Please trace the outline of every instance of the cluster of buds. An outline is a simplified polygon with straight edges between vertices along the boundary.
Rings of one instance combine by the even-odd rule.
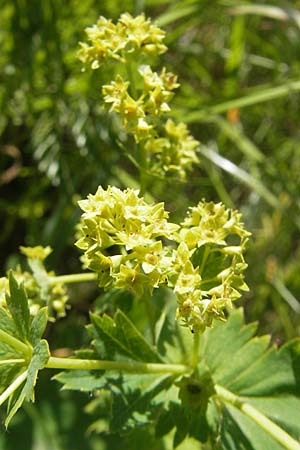
[[[86,65],[90,65],[92,69],[97,69],[106,61],[110,59],[126,62],[126,57],[130,54],[134,53],[134,57],[138,57],[138,53],[145,55],[158,55],[165,52],[168,48],[162,42],[165,36],[165,32],[152,24],[150,20],[146,20],[145,15],[142,14],[134,18],[128,13],[123,13],[116,24],[102,16],[98,20],[96,24],[86,29],[87,38],[89,43],[80,43],[81,48],[78,54],[79,59]]]
[[[51,278],[55,276],[55,272],[47,272],[42,261],[53,251],[48,247],[44,248],[40,246],[35,247],[21,247],[21,251],[28,259],[28,263],[33,273],[24,270],[23,272],[19,265],[14,271],[14,276],[18,283],[23,285],[27,295],[31,315],[35,316],[41,307],[48,306],[49,314],[49,320],[54,321],[56,317],[64,317],[66,313],[66,304],[68,297],[66,289],[64,285],[60,283],[50,283]],[[6,307],[6,294],[9,294],[9,281],[7,276],[0,278],[0,306]]]
[[[206,327],[211,325],[213,318],[224,319],[224,311],[231,306],[233,301],[240,297],[240,290],[248,290],[242,274],[247,266],[242,256],[249,233],[244,229],[240,214],[226,208],[221,204],[200,202],[196,207],[190,208],[184,221],[179,225],[169,222],[163,203],[149,204],[132,189],[123,191],[111,186],[106,191],[100,186],[95,195],[90,195],[79,203],[83,213],[79,227],[77,246],[84,251],[85,266],[97,273],[99,286],[109,289],[110,287],[131,290],[140,296],[147,292],[151,294],[154,288],[165,285],[172,289],[178,299],[177,319],[193,331],[202,332]]]
[[[168,49],[161,43],[166,33],[152,24],[143,14],[134,18],[129,14],[122,14],[117,24],[101,16],[95,26],[86,29],[89,44],[81,43],[79,57],[85,65],[91,65],[93,69],[99,68],[106,60],[117,60],[126,67],[127,73],[131,75],[130,79],[125,79],[119,74],[125,70],[118,70],[114,80],[102,86],[104,104],[119,115],[123,126],[127,133],[131,134],[143,150],[148,171],[160,176],[173,175],[185,181],[187,171],[191,170],[193,165],[198,163],[197,149],[199,144],[188,132],[186,125],[181,123],[177,125],[170,119],[164,124],[161,119],[163,114],[170,111],[169,103],[174,94],[174,90],[178,87],[177,76],[163,68],[160,73],[153,71],[149,65],[145,63],[145,58],[150,55],[159,55]],[[134,59],[131,54],[134,53]]]

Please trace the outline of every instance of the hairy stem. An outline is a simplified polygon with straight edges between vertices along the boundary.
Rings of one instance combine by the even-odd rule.
[[[181,374],[190,372],[190,367],[182,364],[163,364],[153,363],[131,362],[122,362],[102,360],[76,359],[66,358],[50,357],[45,367],[48,368],[74,370],[122,370],[130,372],[151,373],[160,373]]]
[[[255,408],[247,403],[243,401],[237,396],[231,392],[227,390],[221,386],[215,384],[215,389],[217,394],[219,398],[226,402],[231,404],[238,409],[249,418],[262,428],[265,432],[271,436],[278,442],[287,450],[300,450],[300,443],[295,440],[281,428],[269,419]]]
[[[72,283],[76,283],[89,281],[93,281],[97,280],[97,274],[92,272],[91,272],[86,273],[72,274],[68,275],[56,276],[50,277],[49,284],[53,285],[57,283],[66,283],[64,284]]]
[[[9,334],[3,330],[0,330],[0,340],[1,342],[6,344],[13,348],[19,352],[28,356],[31,354],[31,348],[27,345],[22,342]]]
[[[0,406],[4,403],[15,390],[26,380],[28,371],[26,370],[20,374],[0,396]]]

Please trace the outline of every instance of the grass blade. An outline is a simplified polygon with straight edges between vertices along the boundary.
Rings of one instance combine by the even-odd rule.
[[[294,312],[299,314],[300,312],[300,304],[299,302],[281,280],[277,278],[273,278],[271,282],[272,285],[286,302],[292,308]]]
[[[215,120],[216,123],[221,129],[224,133],[236,146],[244,155],[250,159],[260,162],[264,160],[265,156],[250,139],[248,139],[239,127],[235,125],[229,123],[228,121],[221,117],[217,117]]]
[[[275,208],[281,208],[281,204],[273,194],[258,180],[253,177],[245,171],[239,167],[229,160],[220,155],[212,149],[205,146],[201,146],[199,150],[202,155],[219,167],[228,173],[229,173],[258,194],[260,196],[271,206]]]
[[[209,107],[200,110],[185,114],[185,122],[188,123],[204,120],[203,119],[207,120],[208,116],[211,115],[223,113],[230,109],[237,108],[237,109],[261,103],[282,97],[286,96],[294,92],[300,91],[300,79],[295,81],[288,81],[283,84],[279,86],[268,88],[260,89],[246,96],[231,100]]]
[[[175,21],[176,20],[186,17],[195,13],[199,7],[196,3],[195,5],[192,5],[167,11],[159,16],[155,21],[157,25],[161,26],[165,26]]]
[[[283,21],[289,21],[291,20],[296,23],[297,26],[300,27],[300,13],[294,9],[288,8],[282,8],[277,6],[267,5],[240,5],[230,9],[230,13],[234,15],[241,15],[250,14],[259,15]]]

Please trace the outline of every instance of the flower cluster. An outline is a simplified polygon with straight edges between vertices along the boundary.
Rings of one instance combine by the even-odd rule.
[[[105,288],[112,287],[130,289],[141,296],[147,287],[151,291],[162,283],[166,283],[166,274],[169,268],[170,258],[169,249],[164,247],[161,238],[172,239],[179,227],[167,221],[168,214],[164,209],[163,203],[148,205],[143,198],[138,197],[138,192],[131,189],[123,191],[111,186],[106,190],[99,187],[95,195],[89,195],[87,200],[82,200],[79,204],[84,213],[82,217],[79,232],[79,238],[75,245],[85,251],[85,262],[86,266],[97,273],[99,285]]]
[[[128,14],[123,14],[115,24],[101,16],[96,25],[87,29],[89,44],[81,43],[79,57],[84,64],[91,65],[93,69],[99,68],[106,60],[118,60],[125,68],[118,69],[114,78],[111,82],[102,86],[104,104],[119,115],[123,126],[127,133],[132,134],[139,147],[136,164],[143,170],[162,176],[166,175],[179,177],[182,181],[186,181],[186,173],[191,170],[193,165],[198,163],[197,149],[199,144],[188,132],[186,125],[182,123],[176,124],[171,120],[162,123],[162,115],[170,111],[169,103],[174,94],[174,90],[179,87],[177,76],[163,68],[160,73],[153,71],[149,64],[145,64],[145,56],[162,54],[167,48],[161,43],[166,33],[153,25],[141,15],[134,18]],[[128,74],[128,80],[121,76],[124,72]],[[134,58],[129,54],[134,53]]]
[[[143,91],[142,96],[144,100],[144,109],[146,114],[155,116],[159,116],[161,113],[170,111],[170,108],[167,102],[173,97],[173,90],[179,87],[177,80],[177,76],[170,72],[166,72],[164,67],[160,74],[152,71],[150,65],[143,65],[139,67],[139,73],[143,79]]]
[[[28,297],[30,312],[32,316],[35,316],[39,309],[44,306],[48,306],[50,320],[55,320],[55,317],[61,317],[65,316],[66,304],[68,297],[66,289],[64,285],[60,283],[51,284],[50,279],[55,275],[54,272],[46,272],[43,263],[44,260],[52,251],[50,247],[45,248],[38,246],[36,247],[21,247],[21,251],[28,259],[28,263],[33,273],[23,270],[18,266],[14,271],[14,276],[18,283],[22,283]],[[0,305],[5,307],[6,303],[6,293],[9,293],[9,281],[7,277],[2,277],[0,280]]]
[[[240,295],[240,290],[248,290],[242,275],[246,267],[243,254],[249,233],[244,229],[240,213],[225,208],[222,204],[200,202],[197,206],[189,209],[187,216],[180,226],[169,222],[163,203],[147,204],[144,199],[138,196],[138,192],[131,189],[123,191],[115,187],[109,187],[106,191],[100,186],[95,195],[90,195],[79,203],[83,213],[79,227],[79,238],[76,245],[84,251],[84,260],[87,267],[97,273],[99,285],[107,289],[111,287],[131,290],[141,296],[147,291],[151,293],[163,283],[173,290],[178,300],[177,319],[193,331],[202,332],[206,327],[211,325],[213,318],[224,319],[224,312]]]
[[[86,65],[90,65],[92,69],[98,69],[107,59],[113,59],[125,62],[128,54],[137,53],[149,55],[158,55],[165,52],[168,48],[162,42],[165,36],[165,32],[151,23],[150,19],[146,19],[144,13],[134,18],[128,13],[123,13],[116,24],[102,16],[98,20],[96,24],[86,29],[86,32],[89,44],[85,43],[80,43],[81,48],[78,54],[79,59]]]
[[[172,91],[179,86],[175,75],[167,72],[164,68],[160,75],[152,71],[150,66],[143,65],[139,69],[139,73],[143,79],[143,89],[139,98],[136,100],[129,94],[128,89],[130,83],[123,80],[121,76],[117,75],[115,80],[109,84],[102,87],[105,103],[110,104],[110,110],[119,113],[123,124],[127,131],[132,133],[136,141],[139,142],[153,134],[153,122],[152,117],[158,116],[162,113],[170,110],[167,101],[169,101],[173,95]]]
[[[175,124],[173,120],[168,119],[164,127],[163,136],[158,136],[150,138],[146,141],[145,146],[148,154],[151,159],[151,169],[153,172],[163,176],[164,174],[175,175],[185,181],[187,172],[192,169],[192,165],[198,163],[197,150],[199,146],[199,142],[192,137],[189,133],[187,127],[184,123]]]
[[[178,301],[177,317],[181,319],[195,330],[202,331],[206,326],[210,326],[214,318],[224,319],[224,311],[231,306],[232,301],[237,300],[241,295],[239,291],[249,290],[244,280],[243,273],[247,266],[244,260],[243,253],[250,233],[245,230],[239,213],[226,208],[220,203],[216,204],[212,202],[207,203],[202,201],[195,207],[189,209],[187,216],[182,223],[179,235],[185,246],[185,257],[187,261],[192,261],[193,267],[197,267],[197,274],[200,278],[196,279],[191,266],[182,275],[189,275],[190,282],[189,289],[183,284],[179,275],[174,289],[177,293]],[[186,284],[186,276],[182,279]]]

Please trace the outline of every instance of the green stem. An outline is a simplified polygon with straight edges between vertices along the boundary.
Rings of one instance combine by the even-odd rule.
[[[89,273],[72,274],[68,275],[56,276],[50,277],[49,284],[53,285],[57,283],[66,283],[64,284],[73,283],[77,283],[89,281],[93,281],[97,280],[97,274],[95,273],[87,272]]]
[[[136,100],[137,100],[137,91],[136,86],[135,75],[137,71],[137,68],[132,59],[128,58],[128,55],[127,58],[126,69],[129,82],[129,92],[133,99]]]
[[[26,380],[28,371],[26,370],[20,374],[0,396],[0,406],[4,403],[15,390]]]
[[[201,265],[199,269],[199,273],[202,274],[202,272],[205,266],[205,264],[209,255],[211,251],[211,250],[207,245],[204,250],[204,253],[202,258]]]
[[[147,316],[150,330],[152,343],[154,345],[156,344],[155,327],[155,319],[154,314],[153,305],[149,296],[146,292],[143,297],[143,301],[144,303]]]
[[[194,335],[194,339],[193,356],[193,366],[195,369],[197,365],[199,360],[199,353],[200,337],[199,333],[196,332]]]
[[[131,372],[150,373],[160,373],[181,374],[190,372],[190,367],[182,364],[164,364],[152,363],[130,362],[122,362],[102,360],[76,359],[66,358],[50,357],[45,367],[53,369],[80,370],[122,370]]]
[[[243,401],[237,396],[231,392],[227,390],[221,386],[215,384],[215,389],[218,396],[220,398],[226,402],[231,404],[242,412],[246,416],[252,420],[259,426],[268,434],[274,438],[278,442],[287,450],[300,450],[300,443],[295,440],[281,428],[269,419],[255,408],[247,403]]]
[[[20,358],[18,359],[14,359],[0,360],[0,366],[3,365],[14,364],[21,363],[23,364],[27,361],[24,359]]]
[[[148,183],[148,173],[147,175],[148,168],[148,164],[146,152],[144,147],[140,143],[139,145],[139,155],[140,175],[140,195],[144,195],[147,189]]]
[[[3,330],[0,330],[0,341],[12,347],[19,352],[28,356],[31,354],[31,348],[27,345],[22,342],[9,334]]]

